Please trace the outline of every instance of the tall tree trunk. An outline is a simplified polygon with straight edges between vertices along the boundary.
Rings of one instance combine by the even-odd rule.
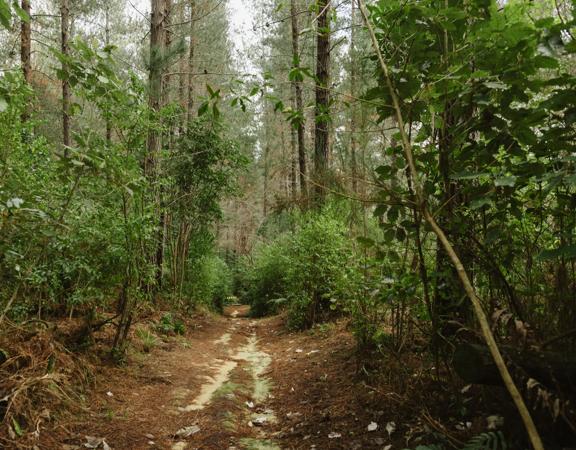
[[[188,68],[188,81],[187,104],[187,119],[190,123],[195,116],[194,111],[194,82],[193,78],[194,68],[195,44],[195,32],[196,10],[196,0],[190,0],[190,12],[189,35],[189,45]]]
[[[302,83],[300,79],[295,79],[293,82],[296,110],[300,116],[300,120],[297,127],[298,159],[300,188],[302,197],[307,198],[308,192],[306,176],[307,176],[306,161],[304,115],[302,92]],[[291,18],[292,40],[293,64],[294,69],[298,69],[300,65],[299,50],[299,31],[296,2],[296,0],[291,0]]]
[[[298,159],[297,136],[297,131],[292,125],[290,128],[290,150],[291,148],[290,157],[290,174],[291,196],[293,202],[297,201],[298,193],[298,181],[297,177],[298,165]],[[292,106],[294,110],[296,106],[294,91],[293,89],[292,96]]]
[[[68,148],[70,145],[70,102],[71,96],[69,83],[66,77],[63,77],[62,84],[62,124],[64,151],[66,157],[68,154]],[[60,8],[61,18],[61,53],[66,56],[69,55],[69,42],[70,16],[69,0],[61,0]],[[62,62],[62,69],[65,74],[67,70],[67,64]]]
[[[355,195],[358,191],[358,168],[357,155],[358,141],[356,136],[357,128],[357,115],[356,111],[357,107],[356,101],[357,85],[357,73],[355,61],[356,56],[355,45],[355,28],[356,2],[352,0],[351,21],[350,48],[349,52],[350,58],[350,94],[351,98],[350,121],[350,153],[351,175],[352,179],[351,183],[352,191]]]
[[[29,20],[21,20],[21,44],[20,48],[21,60],[21,66],[25,83],[30,85],[31,81],[31,35],[30,0],[22,0],[21,5],[22,10],[29,16]],[[30,115],[29,106],[27,105],[21,117],[24,123],[28,120]]]
[[[153,121],[158,120],[157,114],[161,109],[163,97],[162,91],[163,85],[163,68],[166,42],[165,21],[167,12],[166,5],[166,0],[151,0],[150,41],[149,97],[148,101],[151,112],[154,116]],[[162,213],[160,189],[156,186],[156,180],[158,176],[158,155],[161,149],[162,141],[162,136],[155,126],[151,126],[148,131],[147,144],[147,153],[144,164],[144,172],[152,187],[155,210],[160,217],[156,223],[157,231],[156,235],[157,241],[154,249],[148,253],[150,260],[155,265],[155,276],[157,283],[161,282],[162,255],[158,252],[163,241],[163,233],[165,218]],[[151,286],[147,286],[148,291],[152,290]]]
[[[164,35],[164,15],[165,13],[164,0],[151,0],[150,42],[149,97],[149,106],[152,112],[157,112],[161,109],[162,91],[162,66],[165,42]],[[152,126],[148,131],[147,146],[147,154],[144,168],[146,176],[154,178],[155,173],[156,159],[161,147],[161,137],[158,131]]]
[[[270,148],[268,140],[264,149],[263,160],[263,166],[264,164],[263,171],[264,180],[263,189],[263,215],[266,219],[268,212],[268,198],[269,176],[269,158]]]
[[[318,0],[317,3],[319,15],[317,22],[317,49],[315,107],[315,151],[314,155],[315,173],[315,191],[316,203],[320,205],[325,201],[326,191],[327,175],[329,160],[329,135],[330,69],[330,0]]]
[[[166,230],[167,218],[163,199],[164,195],[163,188],[160,187],[158,193],[158,206],[160,210],[160,214],[157,232],[156,253],[155,261],[156,267],[156,283],[158,289],[162,288],[164,258],[166,242]],[[172,32],[170,31],[172,7],[172,0],[164,0],[163,3],[164,10],[162,28],[163,28],[164,48],[169,49],[172,44]],[[170,89],[171,77],[167,74],[162,80],[161,102],[160,107],[170,102]],[[167,130],[163,139],[165,146],[171,147],[172,130]],[[159,166],[156,169],[156,176],[158,176]],[[155,164],[159,165],[158,160]]]
[[[109,16],[110,10],[110,3],[107,3],[105,11],[105,45],[108,46],[110,45],[110,20]],[[109,116],[106,119],[106,140],[109,145],[112,141],[112,129],[111,122]]]

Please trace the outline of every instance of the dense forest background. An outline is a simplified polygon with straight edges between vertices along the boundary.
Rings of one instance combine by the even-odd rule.
[[[149,3],[117,0],[24,0],[13,3],[0,0],[0,326],[8,337],[13,329],[75,318],[82,324],[67,345],[72,352],[89,349],[94,331],[111,326],[110,356],[124,363],[135,323],[151,311],[163,311],[164,326],[180,328],[179,318],[199,309],[219,311],[228,303],[248,303],[255,318],[281,313],[291,329],[302,330],[335,320],[345,320],[357,341],[360,371],[370,372],[373,359],[420,357],[435,364],[438,380],[454,370],[469,383],[505,383],[534,448],[543,448],[538,435],[560,427],[563,435],[576,433],[576,417],[573,405],[576,333],[576,87],[574,3],[567,0],[389,0],[385,1],[263,0],[242,3],[252,19],[248,28],[233,30],[235,5],[225,0],[153,0]],[[8,428],[22,431],[17,412],[9,406],[3,415]],[[4,385],[8,403],[16,384]],[[12,358],[6,346],[0,363]],[[3,367],[6,375],[22,367]]]

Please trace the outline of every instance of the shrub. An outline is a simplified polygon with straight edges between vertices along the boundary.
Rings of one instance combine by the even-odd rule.
[[[159,331],[165,334],[170,334],[185,335],[185,325],[183,321],[177,318],[175,318],[173,314],[167,311],[162,317],[159,322],[158,327]]]
[[[232,294],[232,284],[233,286],[232,274],[228,266],[224,260],[218,256],[214,255],[207,255],[200,258],[194,265],[191,281],[188,287],[190,291],[191,298],[194,304],[204,304],[221,312],[226,298]]]
[[[279,300],[285,298],[287,293],[286,288],[286,275],[290,261],[288,253],[290,252],[290,241],[284,236],[269,244],[262,244],[255,251],[255,255],[251,265],[248,269],[249,272],[246,280],[248,287],[245,299],[251,306],[251,315],[258,317],[276,313],[278,309]]]
[[[328,213],[312,216],[295,234],[291,240],[288,265],[285,280],[289,309],[288,324],[291,328],[307,328],[330,317],[346,302],[353,296],[358,273],[355,267],[355,257],[354,250],[347,235],[348,229],[345,224]]]
[[[155,335],[147,329],[141,328],[136,329],[136,334],[140,341],[142,346],[142,350],[146,353],[149,353],[157,344],[157,339]]]

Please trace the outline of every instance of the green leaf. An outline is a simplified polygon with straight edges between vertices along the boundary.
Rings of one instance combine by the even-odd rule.
[[[470,204],[470,209],[475,210],[479,209],[486,206],[491,206],[493,205],[493,201],[489,198],[485,197],[477,199],[471,201]]]
[[[13,9],[21,20],[26,23],[30,22],[30,16],[19,6],[18,2],[14,1],[12,4]]]
[[[538,255],[538,259],[544,261],[556,259],[561,258],[572,259],[576,259],[576,245],[569,245],[555,249],[545,250]]]
[[[208,110],[209,106],[208,102],[204,102],[199,108],[198,111],[198,115],[201,116],[205,114]]]
[[[454,180],[472,180],[477,179],[483,176],[489,175],[489,173],[485,172],[475,173],[464,171],[462,172],[456,173],[451,175],[450,178]]]
[[[491,89],[501,90],[505,90],[509,86],[504,83],[497,81],[487,81],[483,83],[485,86]]]
[[[14,430],[16,434],[20,437],[21,437],[25,434],[24,433],[20,425],[17,420],[13,417],[12,420]]]
[[[495,186],[500,187],[514,187],[518,178],[515,176],[502,176],[500,177],[495,178],[494,182]]]
[[[6,0],[0,0],[0,23],[4,28],[9,29],[11,28],[11,13],[10,9],[9,4],[4,1]]]

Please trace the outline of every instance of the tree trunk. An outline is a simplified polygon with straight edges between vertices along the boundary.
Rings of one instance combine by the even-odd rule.
[[[196,9],[196,0],[190,0],[190,13],[189,36],[189,45],[188,68],[188,80],[187,103],[187,119],[190,123],[195,116],[194,109],[194,82],[193,78],[194,68],[195,44],[195,31]]]
[[[355,26],[356,2],[352,0],[351,21],[350,48],[350,94],[351,100],[350,115],[350,153],[351,175],[352,178],[351,183],[352,191],[355,195],[358,191],[358,174],[357,155],[358,141],[356,136],[357,128],[356,100],[357,84],[357,72],[355,62],[356,53],[355,50]]]
[[[110,45],[110,23],[109,16],[110,4],[108,3],[105,10],[105,45],[108,46]],[[112,131],[111,122],[109,117],[106,118],[106,142],[111,145],[112,139]]]
[[[319,15],[317,22],[317,48],[316,79],[315,124],[315,151],[314,155],[315,173],[315,199],[318,206],[325,202],[326,191],[327,175],[329,160],[329,136],[330,68],[330,0],[318,0],[317,3]]]
[[[290,129],[290,172],[291,198],[294,203],[297,199],[298,195],[298,181],[297,177],[298,165],[298,160],[297,131],[292,125]],[[295,110],[296,104],[294,93],[293,89],[292,96],[292,106]]]
[[[164,36],[164,15],[165,13],[164,0],[151,0],[150,42],[149,99],[149,106],[152,112],[158,112],[161,106],[162,92],[162,62],[163,58],[165,41]],[[148,131],[147,146],[147,154],[144,169],[147,176],[153,178],[155,173],[155,168],[157,156],[161,147],[161,137],[157,130],[152,127]]]
[[[308,197],[308,190],[306,177],[307,173],[306,164],[305,135],[304,120],[305,122],[302,95],[302,82],[298,79],[293,81],[296,109],[300,116],[300,120],[297,126],[298,160],[300,187],[300,191],[303,198]],[[299,59],[299,30],[296,4],[296,0],[291,0],[291,17],[292,39],[293,67],[298,69],[300,64]]]
[[[20,49],[21,53],[21,66],[25,83],[30,85],[31,81],[31,33],[30,0],[22,0],[21,5],[22,10],[28,15],[29,19],[28,21],[24,20],[21,21],[21,45]],[[22,121],[25,122],[28,120],[30,115],[29,106],[27,105],[22,115]]]
[[[62,124],[64,151],[66,157],[68,154],[68,147],[70,147],[70,99],[71,97],[69,81],[63,76],[62,85]],[[69,46],[70,12],[68,0],[61,0],[60,8],[61,18],[61,51],[63,55],[68,56],[69,54]],[[65,74],[67,70],[67,64],[62,62],[62,69]]]

